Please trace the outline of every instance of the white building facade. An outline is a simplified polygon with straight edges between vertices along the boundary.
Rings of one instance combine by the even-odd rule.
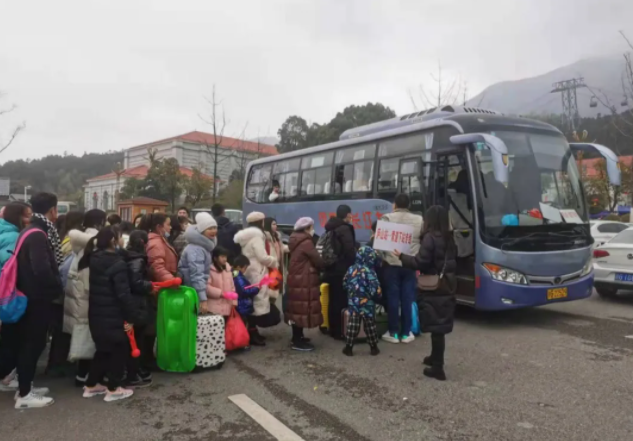
[[[113,173],[89,179],[84,187],[84,205],[87,210],[96,208],[106,211],[112,211],[116,210],[115,196],[125,183],[126,179],[132,177],[139,179],[146,177],[150,162],[149,157],[151,152],[158,159],[175,158],[178,162],[183,173],[190,175],[192,169],[197,168],[205,174],[213,177],[216,168],[218,182],[216,190],[227,184],[232,173],[236,170],[244,171],[248,162],[263,156],[268,156],[277,154],[276,146],[226,137],[216,137],[212,134],[195,131],[185,134],[143,145],[132,147],[124,151],[123,173],[117,181],[117,175]]]

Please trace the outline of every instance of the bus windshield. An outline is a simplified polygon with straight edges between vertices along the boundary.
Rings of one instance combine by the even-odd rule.
[[[525,230],[519,227],[526,227],[549,224],[584,224],[588,222],[579,173],[566,139],[561,135],[548,135],[539,133],[512,131],[501,131],[491,133],[502,139],[508,148],[509,160],[509,177],[507,187],[495,181],[492,169],[492,160],[490,152],[485,145],[477,145],[475,155],[479,177],[481,218],[486,234],[495,237],[514,236]]]

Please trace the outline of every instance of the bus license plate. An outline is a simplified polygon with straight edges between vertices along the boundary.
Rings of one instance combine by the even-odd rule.
[[[633,274],[617,273],[615,275],[615,280],[618,281],[633,282]]]
[[[547,300],[553,300],[565,298],[568,296],[568,292],[567,288],[555,288],[553,289],[548,289],[547,294]]]

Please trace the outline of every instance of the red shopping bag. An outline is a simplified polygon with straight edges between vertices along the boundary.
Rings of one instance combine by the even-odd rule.
[[[234,306],[228,319],[225,332],[226,348],[227,351],[231,351],[249,346],[250,340],[249,334],[247,329],[238,313],[236,311]]]

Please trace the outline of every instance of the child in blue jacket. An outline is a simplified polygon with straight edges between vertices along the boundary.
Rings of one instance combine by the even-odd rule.
[[[253,299],[259,292],[259,288],[257,286],[246,288],[252,284],[243,276],[250,264],[249,260],[245,255],[240,255],[234,259],[233,266],[233,276],[235,288],[238,295],[238,301],[237,310],[249,332],[251,339],[251,344],[257,346],[264,346],[265,343],[257,332],[256,326],[250,327],[248,317],[254,312]]]

